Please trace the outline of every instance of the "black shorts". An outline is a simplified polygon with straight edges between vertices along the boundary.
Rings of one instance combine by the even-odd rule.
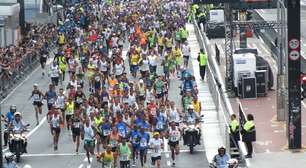
[[[52,83],[56,86],[58,86],[59,81],[59,77],[51,77],[51,79]]]
[[[53,104],[49,103],[47,105],[48,110],[52,110],[51,109],[53,106]]]
[[[56,134],[60,134],[61,129],[59,128],[61,127],[52,127],[51,130],[53,134],[55,131]]]
[[[154,163],[158,160],[161,160],[161,156],[156,156],[158,157],[151,157],[152,163],[154,165],[156,164]]]
[[[72,133],[74,137],[79,136],[80,136],[80,132],[81,132],[80,128],[72,128]]]
[[[66,114],[66,122],[69,122],[72,116],[71,114]]]
[[[40,63],[41,65],[45,65],[47,60],[47,58],[41,57],[40,59]]]
[[[161,94],[157,94],[156,97],[158,99],[163,98],[164,97],[164,93],[159,93]]]
[[[168,144],[169,146],[175,148],[178,144],[179,146],[179,141],[174,141],[176,142],[170,141],[168,141]]]
[[[34,101],[33,104],[35,106],[40,107],[44,104],[42,102],[38,101]]]
[[[145,101],[145,96],[141,95],[143,96],[138,96],[138,100],[141,101]]]

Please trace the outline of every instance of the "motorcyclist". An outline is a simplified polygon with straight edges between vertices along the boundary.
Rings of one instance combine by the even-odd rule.
[[[3,117],[5,124],[6,122],[5,126],[8,127],[8,125],[14,118],[14,114],[16,111],[16,105],[11,105],[10,108],[9,112],[7,112],[6,116]],[[3,136],[4,134],[4,146],[7,146],[9,134],[8,130],[5,130]]]
[[[227,153],[226,155],[226,151],[225,147],[221,146],[222,147],[218,148],[218,154],[215,155],[213,159],[213,165],[217,168],[228,168],[228,162],[230,159],[230,157]]]
[[[14,154],[10,152],[8,152],[4,154],[4,158],[6,159],[6,163],[4,163],[3,168],[18,168],[17,164],[14,162]]]
[[[21,134],[25,131],[27,126],[22,120],[21,113],[19,112],[15,112],[14,114],[14,118],[9,125],[9,130],[11,130],[13,134]],[[27,143],[25,138],[23,143],[24,145],[24,151],[22,152],[27,153],[26,146],[27,148]]]
[[[194,109],[193,105],[189,105],[188,108],[188,110],[186,114],[185,115],[185,124],[183,128],[183,133],[184,131],[187,127],[189,125],[195,125],[195,128],[200,132],[197,135],[197,144],[200,144],[200,138],[201,134],[200,129],[201,131],[200,127],[200,123],[199,125],[200,120],[200,116],[194,111]],[[183,136],[184,142],[185,145],[187,141],[187,137],[185,136]]]

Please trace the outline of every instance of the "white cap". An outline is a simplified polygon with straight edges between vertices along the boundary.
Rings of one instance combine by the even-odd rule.
[[[38,85],[39,84],[35,83],[32,85],[37,87]]]
[[[139,83],[143,83],[144,82],[141,78],[139,81]]]
[[[193,105],[189,105],[188,108],[189,109],[194,109]]]

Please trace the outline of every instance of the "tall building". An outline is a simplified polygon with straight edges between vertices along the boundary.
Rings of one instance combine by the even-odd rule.
[[[20,25],[19,23],[20,19],[19,15],[20,11],[20,4],[16,2],[18,1],[16,0],[1,0],[0,5],[0,45],[1,47],[6,46],[12,44],[17,44],[17,41],[21,38],[20,35]]]

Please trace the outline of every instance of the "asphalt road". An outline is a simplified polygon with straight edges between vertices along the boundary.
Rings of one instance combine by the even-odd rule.
[[[88,164],[83,149],[83,142],[81,142],[80,153],[75,155],[74,150],[74,145],[72,142],[72,138],[70,134],[66,129],[62,129],[59,142],[59,150],[55,152],[53,151],[52,138],[50,132],[50,130],[45,118],[47,110],[45,106],[44,107],[43,113],[40,117],[41,123],[37,126],[35,126],[35,121],[34,110],[30,100],[28,100],[34,83],[37,83],[42,91],[46,91],[51,80],[47,77],[42,77],[40,68],[37,68],[34,72],[30,74],[26,80],[21,83],[8,97],[1,102],[2,106],[2,113],[6,113],[8,110],[10,105],[14,104],[17,106],[18,110],[22,112],[24,122],[31,124],[29,133],[28,134],[28,154],[23,155],[21,159],[20,167],[24,167],[24,165],[29,165],[33,168],[84,168],[99,167],[102,165],[98,164],[94,158],[92,164]],[[181,153],[177,159],[177,167],[188,167],[199,168],[208,167],[208,163],[205,154],[204,147],[203,145],[195,147],[195,152],[191,155],[186,147],[181,145]],[[177,79],[171,81],[171,84],[169,92],[169,99],[175,101],[180,107],[180,99],[178,86],[180,85],[180,81]],[[162,158],[162,168],[169,167],[171,163],[171,157],[170,159],[169,149],[166,145]],[[51,58],[47,63],[51,64]],[[188,68],[192,68],[191,62]],[[158,71],[163,70],[159,66]],[[2,150],[7,151],[7,148]],[[66,86],[65,82],[63,86]],[[141,167],[138,164],[137,167]],[[124,53],[126,53],[126,49]]]

